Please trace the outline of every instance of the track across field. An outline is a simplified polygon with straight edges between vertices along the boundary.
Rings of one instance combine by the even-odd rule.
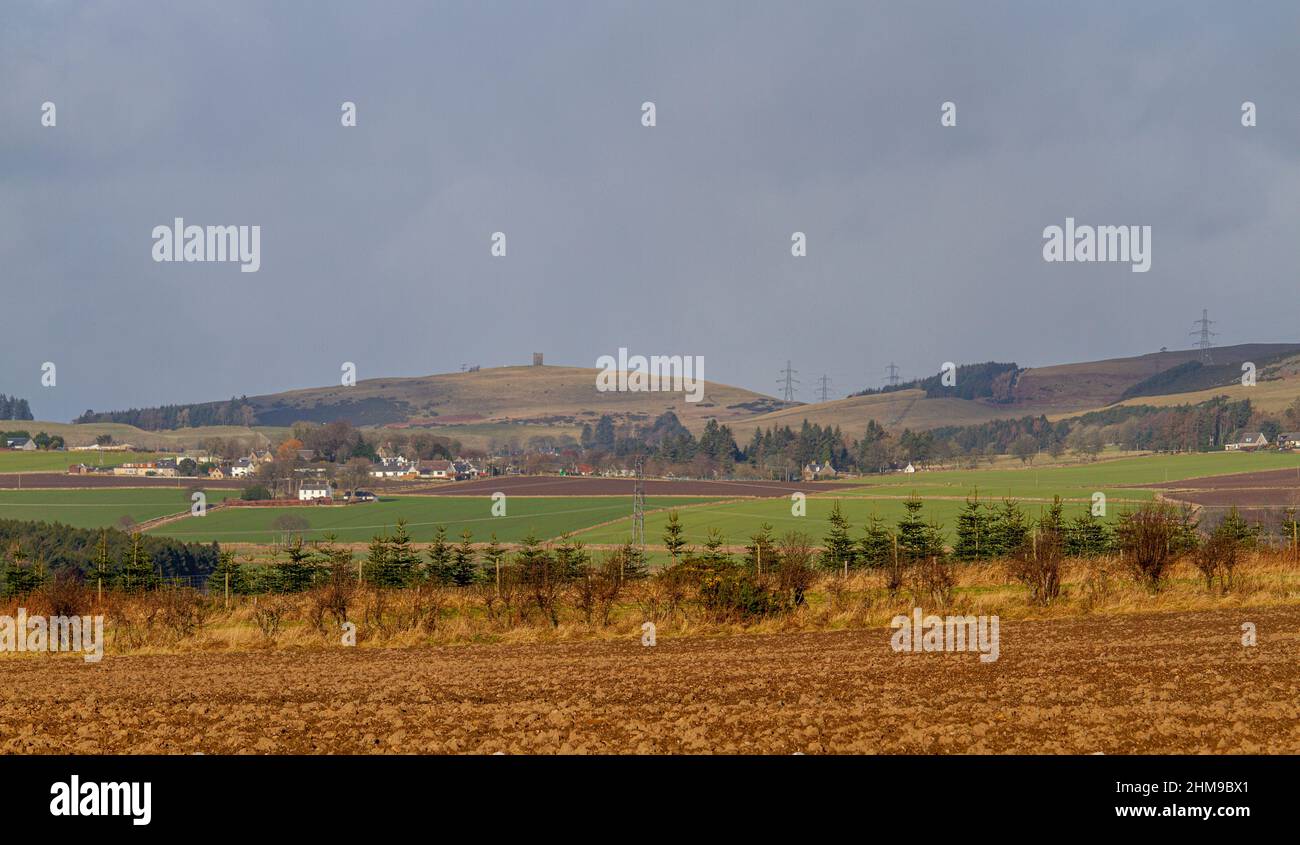
[[[0,489],[16,490],[39,489],[96,489],[117,488],[230,489],[237,490],[257,482],[243,479],[217,479],[186,477],[167,478],[103,475],[75,475],[51,473],[18,473],[0,474]]]
[[[215,510],[202,517],[191,517],[151,529],[148,533],[195,542],[276,543],[288,536],[301,536],[306,540],[320,540],[332,533],[342,543],[365,543],[376,535],[391,533],[399,519],[405,519],[412,539],[422,543],[432,540],[439,525],[446,527],[449,539],[455,542],[467,528],[476,542],[487,542],[492,535],[506,543],[520,542],[531,533],[543,540],[617,520],[631,513],[630,497],[552,497],[508,496],[504,501],[506,515],[494,516],[494,501],[488,493],[473,497],[387,496],[376,502],[351,505],[326,506],[234,508]],[[708,498],[660,497],[646,497],[646,511],[710,502]],[[626,540],[626,531],[612,542]],[[287,516],[295,527],[286,527]]]
[[[451,482],[407,488],[402,492],[421,495],[462,496],[488,496],[497,491],[510,495],[543,496],[631,496],[636,482],[630,478],[567,476],[499,476],[471,481]],[[717,498],[789,496],[793,492],[812,494],[852,488],[862,482],[789,482],[754,480],[719,481],[684,479],[645,479],[644,486],[646,496],[700,496]]]
[[[57,522],[79,528],[121,528],[172,514],[187,512],[192,507],[189,489],[138,489],[93,489],[71,490],[49,489],[21,490],[0,490],[0,519]],[[228,490],[210,490],[206,492],[208,505],[214,505],[237,492]]]

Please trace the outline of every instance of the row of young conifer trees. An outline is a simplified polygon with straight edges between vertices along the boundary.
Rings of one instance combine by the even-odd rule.
[[[140,534],[133,534],[119,558],[112,553],[107,531],[101,531],[84,573],[80,576],[88,586],[99,591],[108,590],[130,593],[155,590],[164,581]],[[62,568],[57,572],[46,566],[42,559],[32,561],[20,542],[15,541],[0,560],[0,595],[6,598],[25,596],[39,589],[59,573],[78,577],[75,569],[70,572]]]
[[[1115,531],[1088,508],[1070,520],[1066,518],[1062,501],[1058,497],[1035,519],[1014,500],[1004,498],[997,506],[969,497],[957,518],[954,543],[949,547],[943,524],[924,518],[924,501],[913,495],[904,502],[904,515],[892,526],[876,514],[868,515],[859,537],[853,537],[853,528],[837,499],[828,518],[829,528],[822,541],[821,563],[826,569],[883,568],[899,558],[913,560],[948,556],[959,561],[993,560],[1016,555],[1033,542],[1035,533],[1050,533],[1060,536],[1064,554],[1073,557],[1094,557],[1114,552],[1116,539]],[[1196,530],[1189,514],[1186,531]]]

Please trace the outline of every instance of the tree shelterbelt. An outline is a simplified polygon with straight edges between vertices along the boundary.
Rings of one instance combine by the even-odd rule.
[[[25,583],[31,577],[40,582],[66,572],[102,582],[105,587],[130,584],[131,589],[148,588],[158,581],[173,577],[200,578],[208,575],[217,567],[220,548],[215,542],[209,545],[185,543],[169,538],[132,534],[114,529],[80,529],[57,523],[0,520],[0,581],[7,583]]]
[[[796,471],[810,463],[828,463],[837,467],[851,467],[857,462],[851,457],[844,435],[839,427],[823,427],[805,420],[797,433],[789,427],[775,427],[766,430],[756,429],[741,456],[742,460],[756,467],[773,467],[788,468]]]
[[[76,419],[73,423],[122,423],[146,430],[164,430],[191,427],[226,425],[249,426],[257,423],[255,409],[245,396],[224,401],[177,405],[168,405],[150,408],[134,408],[124,411],[100,412],[88,410]]]
[[[17,397],[11,397],[0,393],[0,420],[30,420],[34,419],[28,400]]]
[[[728,467],[743,458],[729,427],[710,418],[697,439],[680,421],[676,414],[670,411],[662,414],[649,424],[617,426],[610,415],[602,415],[594,427],[590,423],[584,424],[579,442],[584,450],[609,454],[618,457],[646,456],[660,459],[669,463],[686,463],[701,457],[710,460],[720,466]]]

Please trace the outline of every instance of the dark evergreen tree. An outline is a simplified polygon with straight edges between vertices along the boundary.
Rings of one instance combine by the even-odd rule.
[[[1072,557],[1096,557],[1108,553],[1112,546],[1111,534],[1106,524],[1095,515],[1090,508],[1086,508],[1079,516],[1069,522],[1065,531],[1065,555]]]
[[[1060,496],[1056,494],[1051,505],[1044,511],[1039,520],[1039,530],[1047,532],[1052,532],[1058,535],[1063,535],[1065,531],[1065,522],[1063,514],[1063,505]]]
[[[1023,511],[1014,500],[1004,497],[1001,507],[996,512],[991,525],[991,535],[993,539],[993,550],[997,556],[1012,556],[1019,553],[1029,541],[1030,529]]]
[[[704,544],[700,558],[704,564],[710,568],[717,570],[729,567],[733,562],[731,556],[725,549],[725,538],[717,527],[711,527],[708,534],[708,538]]]
[[[1261,531],[1259,527],[1250,525],[1241,515],[1234,504],[1229,510],[1216,528],[1216,532],[1227,542],[1239,549],[1252,548],[1257,542]]]
[[[311,550],[304,546],[302,538],[298,535],[285,549],[287,559],[276,562],[270,583],[274,592],[295,593],[304,591],[310,588],[316,576],[317,568]]]
[[[404,586],[412,584],[417,580],[420,561],[419,554],[415,549],[410,537],[405,519],[398,519],[393,533],[388,539],[387,581],[389,586]],[[440,535],[445,543],[445,528],[439,526]]]
[[[839,500],[836,500],[828,517],[829,529],[823,540],[823,549],[821,560],[823,568],[833,571],[841,571],[847,567],[854,567],[856,547],[849,533],[850,526],[842,511]]]
[[[620,548],[617,553],[620,559],[620,571],[622,580],[629,581],[644,579],[649,575],[648,565],[642,549],[628,540]]]
[[[450,567],[450,580],[457,586],[465,587],[474,583],[478,578],[477,557],[473,544],[472,533],[468,527],[462,533],[461,542],[457,544],[453,552]]]
[[[99,535],[87,574],[87,582],[96,589],[109,589],[114,585],[115,571],[114,562],[109,547],[107,529],[102,529]]]
[[[454,584],[455,580],[452,564],[453,556],[453,550],[447,538],[447,531],[444,525],[436,526],[434,539],[425,552],[428,558],[427,571],[429,580],[437,584],[448,585]]]
[[[6,598],[26,596],[40,587],[43,581],[42,574],[37,567],[27,564],[28,557],[20,543],[15,542],[10,548],[4,569],[3,592]]]
[[[391,574],[389,568],[389,546],[387,537],[380,535],[373,535],[368,548],[368,555],[363,565],[363,582],[376,587],[384,587],[399,586],[390,582]]]
[[[608,415],[602,415],[599,419],[594,431],[592,441],[594,446],[598,448],[613,449],[615,445],[615,441],[616,437],[612,418]]]
[[[865,529],[864,534],[859,543],[859,559],[866,567],[876,569],[886,567],[891,561],[894,550],[894,534],[889,531],[883,518],[874,513],[869,516]]]
[[[751,537],[745,553],[744,562],[747,568],[753,573],[774,572],[779,568],[780,561],[778,559],[771,525],[764,521]]]
[[[132,535],[129,549],[122,563],[118,587],[127,592],[138,592],[156,589],[159,583],[159,578],[151,558],[144,550],[142,534],[137,533]]]
[[[247,574],[242,564],[236,560],[235,554],[230,551],[222,551],[219,556],[217,565],[208,579],[208,591],[211,596],[224,596],[227,585],[227,575],[229,578],[229,590],[231,595],[243,595],[252,592]]]
[[[557,576],[567,581],[571,581],[577,579],[591,562],[589,554],[581,541],[575,541],[567,534],[562,536],[554,551],[557,568]]]
[[[675,562],[679,561],[679,557],[686,548],[686,542],[684,538],[684,532],[676,509],[669,512],[663,538],[665,547]]]
[[[977,493],[975,497],[966,499],[965,506],[957,517],[956,530],[956,540],[954,546],[954,557],[963,561],[977,561],[987,559],[993,556],[994,541],[991,535],[992,517],[987,506],[980,502]]]
[[[905,514],[898,522],[897,539],[899,556],[914,560],[928,557],[930,553],[930,537],[926,523],[921,514],[923,507],[923,501],[914,494],[904,501]]]
[[[491,582],[499,591],[502,565],[505,557],[505,551],[498,541],[496,536],[494,532],[490,536],[490,541],[483,554],[483,573],[484,579]]]

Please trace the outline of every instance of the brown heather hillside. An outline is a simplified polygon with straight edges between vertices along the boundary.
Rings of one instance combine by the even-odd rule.
[[[667,411],[673,411],[688,428],[698,432],[710,417],[726,424],[783,407],[782,401],[744,389],[707,381],[702,402],[687,402],[681,392],[601,392],[596,389],[597,368],[515,366],[419,377],[367,379],[351,387],[338,386],[298,390],[251,398],[260,425],[289,425],[298,420],[323,421],[346,419],[357,425],[454,427],[504,423],[572,429],[588,422],[594,425],[603,413],[612,415],[618,421],[648,422]]]
[[[838,426],[850,436],[860,436],[871,419],[892,430],[907,428],[920,430],[949,425],[966,425],[1019,415],[1002,406],[958,399],[926,399],[922,390],[914,389],[873,395],[848,398],[784,409],[753,418],[734,428],[747,435],[754,427],[787,426],[797,430],[804,420],[824,426]]]
[[[1142,381],[1179,365],[1198,360],[1201,351],[1194,349],[1153,353],[1141,356],[1027,369],[1021,373],[1014,387],[1012,407],[1032,407],[1034,413],[1048,413],[1098,408],[1119,401],[1126,390]],[[1282,354],[1300,352],[1300,344],[1247,344],[1212,349],[1214,363],[1220,365],[1236,365],[1229,378],[1240,377],[1239,363],[1245,361],[1261,362]],[[1174,396],[1184,391],[1170,391]]]
[[[1023,369],[1010,389],[1011,401],[926,398],[923,390],[913,389],[854,397],[778,410],[752,419],[735,428],[747,433],[755,426],[787,425],[798,428],[803,419],[825,426],[839,426],[849,435],[858,436],[872,418],[889,429],[925,430],[943,426],[977,424],[993,420],[1043,414],[1054,420],[1101,409],[1119,402],[1125,391],[1160,373],[1199,358],[1200,350],[1180,350],[1107,360]],[[1239,378],[1240,361],[1260,361],[1257,386],[1248,389],[1236,383],[1193,391],[1135,397],[1121,402],[1125,405],[1169,405],[1194,404],[1220,395],[1253,399],[1264,411],[1277,412],[1300,396],[1300,356],[1280,358],[1283,354],[1300,352],[1298,344],[1251,344],[1213,349],[1214,362],[1228,371],[1227,379]]]
[[[1225,396],[1234,401],[1250,399],[1254,407],[1263,412],[1273,414],[1280,413],[1300,397],[1300,355],[1296,355],[1259,367],[1257,374],[1257,383],[1249,388],[1237,382],[1224,386],[1170,395],[1137,397],[1117,403],[1122,406],[1140,405],[1167,406],[1203,402],[1218,396]]]

